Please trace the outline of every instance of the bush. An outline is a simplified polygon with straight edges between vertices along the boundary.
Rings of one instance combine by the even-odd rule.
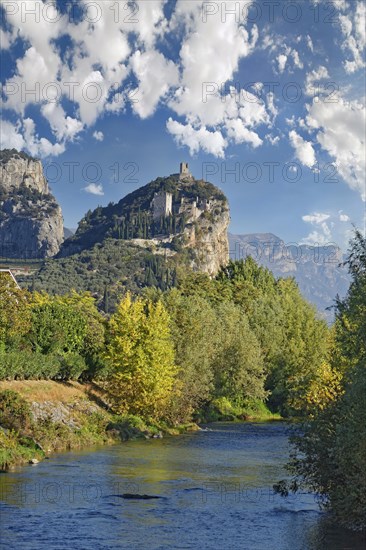
[[[13,352],[1,353],[0,356],[0,379],[14,380],[35,379],[48,379],[56,377],[56,376],[60,369],[60,358],[54,355],[44,355],[27,351],[11,351]]]
[[[1,426],[6,429],[19,431],[22,430],[28,431],[32,424],[32,417],[29,405],[18,393],[12,390],[6,390],[1,392],[0,393],[0,410]]]
[[[35,380],[46,379],[67,380],[71,379],[76,380],[87,371],[87,366],[84,358],[75,353],[44,355],[40,353],[25,351],[12,351],[14,352],[0,353],[0,379],[13,380]]]
[[[69,353],[64,355],[60,359],[60,369],[57,378],[60,378],[62,380],[67,380],[71,379],[76,380],[80,377],[83,372],[87,370],[87,366],[83,357],[75,353]]]

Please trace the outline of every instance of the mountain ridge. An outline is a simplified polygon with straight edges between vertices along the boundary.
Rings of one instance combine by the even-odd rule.
[[[244,259],[248,256],[252,256],[259,264],[271,270],[276,277],[294,277],[299,286],[301,292],[308,301],[314,304],[324,317],[329,321],[333,321],[333,313],[327,309],[333,306],[337,294],[344,297],[348,289],[350,280],[346,267],[342,266],[345,256],[339,247],[333,244],[315,247],[309,245],[292,243],[288,245],[279,237],[271,233],[234,234],[228,233],[231,259]]]

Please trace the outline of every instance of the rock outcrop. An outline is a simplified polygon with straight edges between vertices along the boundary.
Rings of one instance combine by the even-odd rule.
[[[32,158],[24,153],[20,153],[15,150],[5,150],[0,152],[0,257],[28,259],[52,257],[57,254],[64,238],[63,233],[63,221],[61,209],[51,193],[40,161]]]
[[[230,215],[228,206],[226,201],[211,201],[212,212],[205,216],[201,214],[198,218],[195,223],[187,226],[184,232],[187,237],[188,242],[187,246],[191,251],[192,258],[191,262],[191,266],[194,270],[205,272],[211,275],[216,275],[221,267],[227,265],[229,258],[228,228],[230,221]]]
[[[66,240],[60,251],[59,257],[71,256],[93,247],[109,238],[128,241],[135,246],[152,250],[154,254],[167,257],[178,256],[195,270],[215,275],[222,265],[226,265],[229,259],[229,246],[227,233],[230,217],[228,201],[223,193],[211,183],[196,179],[187,172],[157,179],[129,194],[116,204],[111,203],[106,208],[99,207],[92,212],[89,211],[81,221],[75,235]]]

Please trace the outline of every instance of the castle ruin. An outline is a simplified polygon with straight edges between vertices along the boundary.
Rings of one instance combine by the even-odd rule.
[[[187,176],[191,176],[191,174],[189,171],[189,167],[188,163],[184,162],[181,162],[180,165],[180,171],[179,175],[182,177]]]
[[[172,202],[173,194],[163,191],[161,191],[154,194],[154,197],[152,201],[153,215],[153,219],[156,220],[160,219],[162,217],[166,217],[172,214]]]

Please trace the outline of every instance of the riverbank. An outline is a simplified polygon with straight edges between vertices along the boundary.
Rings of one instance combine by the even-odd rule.
[[[0,471],[6,471],[18,465],[33,463],[48,458],[52,453],[81,448],[98,444],[106,444],[140,438],[145,439],[160,438],[166,435],[178,435],[185,432],[199,430],[198,423],[209,423],[219,421],[258,421],[281,420],[280,415],[272,414],[262,402],[252,402],[241,407],[235,406],[225,398],[217,399],[195,416],[195,422],[172,427],[162,422],[158,424],[150,424],[136,416],[117,416],[111,412],[106,394],[101,387],[94,383],[60,382],[49,380],[29,380],[27,381],[0,381]]]
[[[0,471],[7,471],[18,465],[37,462],[49,457],[52,453],[66,450],[77,449],[97,444],[109,444],[136,438],[160,438],[167,434],[173,435],[198,429],[196,424],[188,424],[172,428],[162,423],[152,425],[135,416],[117,416],[110,411],[106,395],[100,387],[92,383],[83,384],[72,381],[66,383],[47,380],[35,381],[0,381]]]

